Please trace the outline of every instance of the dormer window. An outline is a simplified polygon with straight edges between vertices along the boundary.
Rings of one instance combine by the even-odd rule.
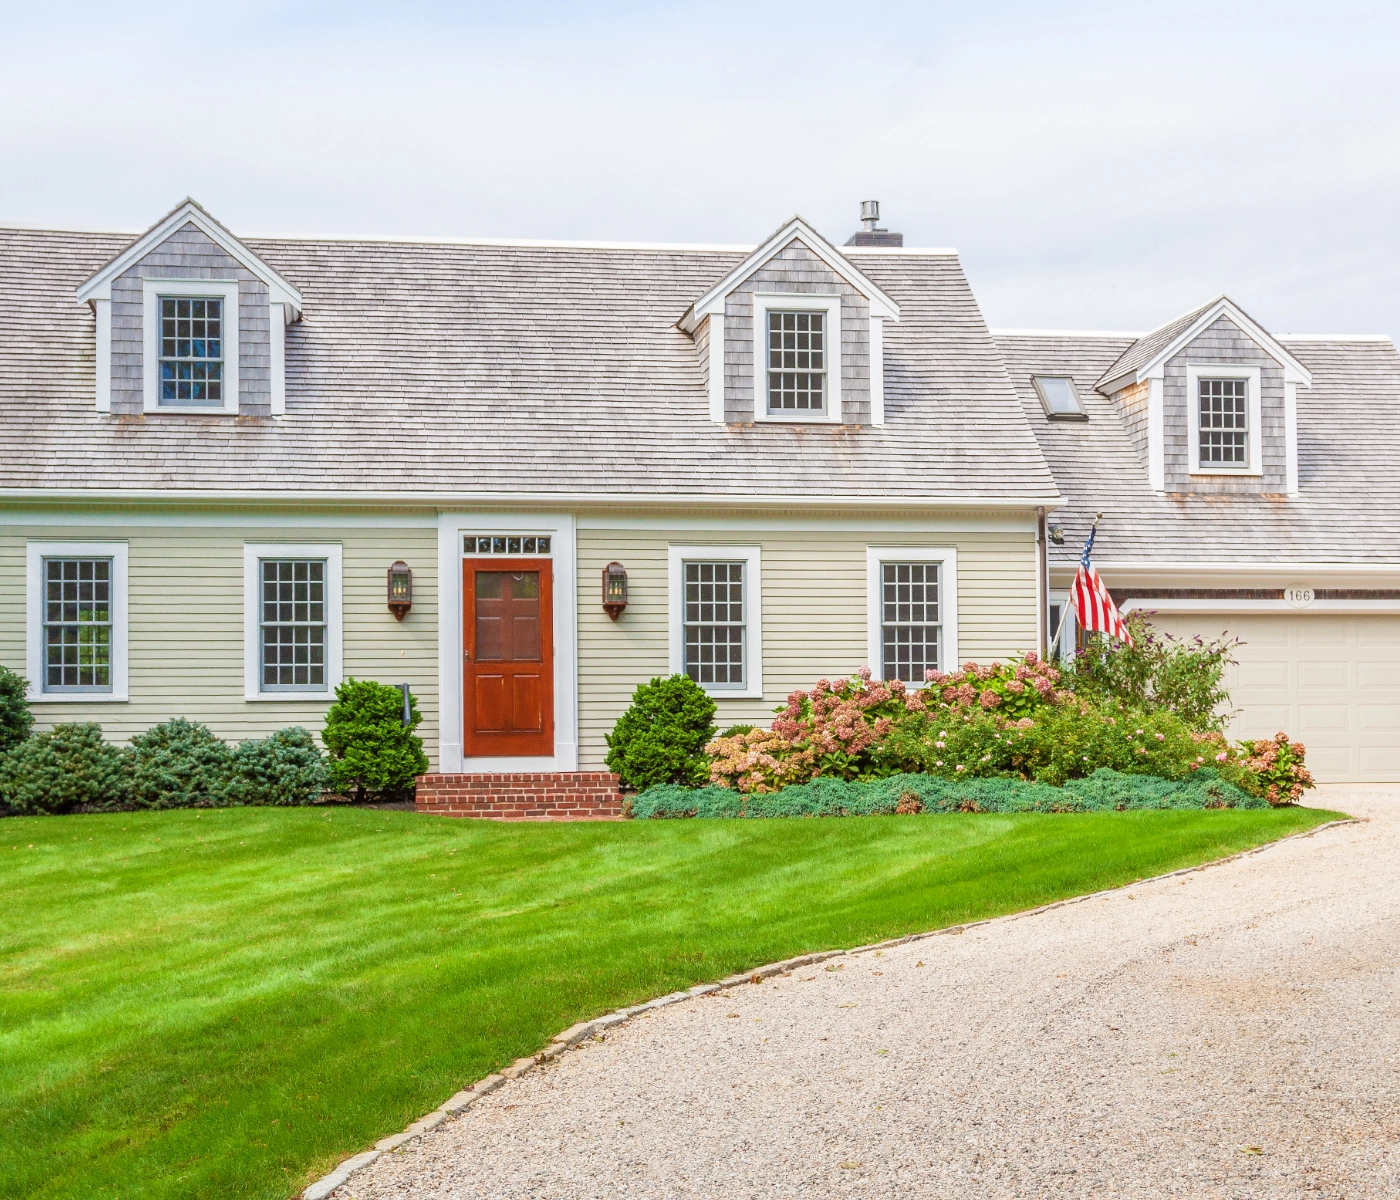
[[[826,352],[824,311],[792,311],[768,310],[768,410],[771,416],[786,413],[823,413],[825,409]]]
[[[1087,413],[1074,385],[1073,379],[1066,376],[1033,376],[1033,383],[1047,417],[1052,420],[1087,420]]]
[[[1206,468],[1246,468],[1248,464],[1247,441],[1249,433],[1247,403],[1247,378],[1222,379],[1200,378],[1198,382],[1199,452],[1199,466]]]
[[[222,314],[223,299],[214,297],[166,297],[161,297],[160,404],[222,406],[223,359]]]

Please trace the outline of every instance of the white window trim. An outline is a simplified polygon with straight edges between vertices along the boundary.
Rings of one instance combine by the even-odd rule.
[[[342,544],[327,543],[244,543],[245,700],[251,702],[328,702],[343,679]],[[326,686],[323,690],[261,690],[260,653],[260,560],[274,558],[326,559]]]
[[[808,293],[793,294],[785,293],[753,292],[753,373],[754,415],[756,422],[841,424],[841,373],[842,369],[841,316],[842,299],[840,295]],[[826,413],[810,416],[793,413],[769,414],[767,409],[768,341],[767,335],[768,313],[775,310],[823,311],[826,316]]]
[[[36,703],[92,703],[123,702],[128,700],[128,544],[124,541],[110,542],[28,542],[26,559],[26,666],[29,685],[28,699]],[[111,691],[89,692],[49,692],[44,690],[44,595],[43,560],[54,558],[112,558],[111,621]]]
[[[1260,367],[1241,364],[1187,363],[1188,474],[1195,476],[1257,477],[1262,475],[1261,396],[1262,371]],[[1200,437],[1199,380],[1214,379],[1247,379],[1247,431],[1248,467],[1200,467]]]
[[[444,773],[477,772],[578,771],[577,560],[574,516],[560,513],[481,513],[445,512],[438,517],[439,643],[439,770]],[[553,579],[554,714],[555,748],[552,756],[463,756],[463,690],[464,672],[462,575],[464,558],[463,537],[467,533],[550,534]]]
[[[959,666],[957,605],[958,583],[956,549],[909,546],[867,546],[867,622],[868,632],[867,651],[868,665],[874,676],[883,675],[883,663],[881,585],[881,565],[887,562],[936,562],[940,564],[940,599],[942,669],[949,674]]]
[[[744,595],[746,684],[743,688],[700,685],[715,700],[763,698],[762,659],[762,613],[761,548],[755,545],[669,545],[668,550],[669,649],[670,674],[685,674],[684,598],[684,562],[689,561],[742,561],[745,565],[745,591]]]
[[[145,413],[237,415],[239,406],[239,284],[238,280],[218,279],[197,280],[143,278],[143,356],[142,375]],[[218,297],[224,300],[223,331],[223,406],[159,404],[160,323],[159,300],[162,296],[191,296]]]

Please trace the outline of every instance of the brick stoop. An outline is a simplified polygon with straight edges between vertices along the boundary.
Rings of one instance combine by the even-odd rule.
[[[503,820],[576,820],[619,819],[623,816],[623,798],[618,785],[618,777],[606,772],[540,772],[532,773],[425,774],[416,779],[416,809],[422,813]]]

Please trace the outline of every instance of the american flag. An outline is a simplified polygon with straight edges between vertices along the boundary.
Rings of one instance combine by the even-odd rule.
[[[1090,560],[1091,551],[1096,535],[1098,521],[1097,518],[1084,545],[1079,566],[1070,591],[1070,602],[1074,608],[1080,627],[1086,631],[1096,631],[1106,633],[1130,646],[1134,644],[1125,620],[1115,606],[1107,589]]]

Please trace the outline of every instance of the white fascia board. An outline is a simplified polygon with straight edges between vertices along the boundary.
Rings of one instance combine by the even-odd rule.
[[[1105,382],[1097,390],[1110,393],[1124,386],[1123,380],[1132,375],[1137,383],[1161,374],[1167,362],[1223,315],[1227,316],[1238,326],[1283,368],[1285,382],[1292,382],[1311,387],[1312,373],[1272,336],[1226,297],[1222,296],[1203,312],[1200,317],[1135,371]]]
[[[900,310],[897,304],[800,217],[794,217],[696,302],[677,324],[682,331],[692,335],[702,318],[722,309],[727,296],[750,276],[794,240],[800,240],[836,274],[868,300],[871,314],[899,322]]]
[[[1148,560],[1100,560],[1094,564],[1100,575],[1163,575],[1167,574],[1254,577],[1265,575],[1281,577],[1296,575],[1339,575],[1400,576],[1400,561],[1385,563],[1294,561],[1237,559],[1232,561]],[[1052,563],[1052,570],[1073,576],[1078,564],[1065,559]]]
[[[301,293],[210,216],[195,201],[187,200],[77,289],[77,300],[82,303],[111,298],[111,282],[188,222],[195,226],[268,287],[270,302],[290,306],[299,317],[302,307]]]
[[[461,508],[482,505],[536,508],[543,506],[641,508],[734,508],[904,510],[935,511],[962,510],[1021,511],[1044,507],[1049,511],[1066,505],[1063,496],[991,497],[973,495],[927,498],[831,494],[819,497],[784,494],[653,493],[471,492],[345,491],[158,489],[0,488],[0,500],[52,502],[123,503],[229,502],[257,506],[317,503],[339,506],[385,506]]]
[[[1125,614],[1134,611],[1171,613],[1234,614],[1283,614],[1301,617],[1316,613],[1361,615],[1370,614],[1400,614],[1400,600],[1317,600],[1303,607],[1293,606],[1283,599],[1271,600],[1228,599],[1218,600],[1143,597],[1125,601],[1119,611]]]

